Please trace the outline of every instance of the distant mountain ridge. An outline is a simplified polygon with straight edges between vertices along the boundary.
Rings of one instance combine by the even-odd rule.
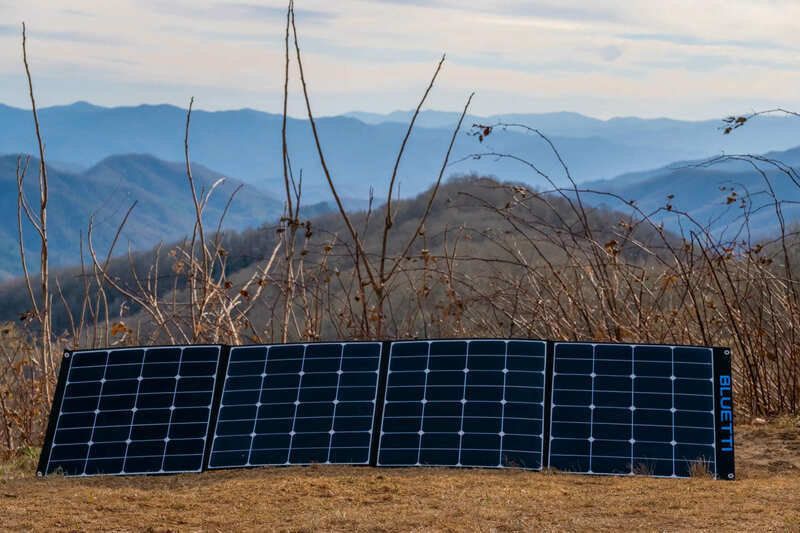
[[[90,217],[95,216],[93,241],[98,254],[104,255],[124,214],[133,202],[137,204],[123,231],[116,253],[125,253],[130,245],[134,249],[144,249],[161,242],[175,241],[191,233],[195,216],[184,164],[166,162],[144,153],[109,156],[82,173],[64,171],[48,164],[49,188],[49,236],[51,261],[53,266],[78,264],[81,235],[85,237]],[[215,229],[229,199],[238,187],[243,187],[235,196],[224,222],[223,228],[242,229],[257,226],[280,215],[283,203],[251,186],[234,179],[226,178],[212,194],[204,215],[209,225]],[[21,273],[18,249],[16,209],[16,168],[18,155],[0,156],[0,250],[0,279]],[[199,165],[193,165],[193,174],[198,190],[207,190],[224,175]],[[31,158],[26,179],[26,194],[31,204],[37,208],[38,160]],[[27,226],[25,234],[31,267],[36,265],[38,239],[33,229]]]
[[[783,215],[789,223],[800,221],[800,187],[788,176],[767,163],[756,163],[764,171],[763,175],[747,162],[739,160],[725,160],[711,164],[706,160],[676,162],[667,166],[646,171],[624,174],[613,179],[584,183],[582,188],[616,194],[627,200],[633,200],[646,214],[670,205],[673,210],[687,213],[700,224],[709,227],[716,236],[734,237],[741,227],[743,214],[749,210],[750,234],[757,239],[775,235],[778,229],[772,194],[780,201]],[[800,147],[787,150],[770,152],[759,157],[778,161],[800,172]],[[654,217],[672,231],[680,231],[678,214],[662,211]],[[586,194],[587,201],[595,205],[602,204],[619,209],[619,203],[610,202],[607,197]],[[688,230],[686,222],[683,218],[684,228]],[[742,199],[746,206],[742,208]]]
[[[662,118],[616,117],[603,120],[572,112],[498,114],[483,117],[471,115],[465,118],[465,122],[491,125],[497,123],[517,123],[537,128],[549,136],[582,139],[597,137],[608,141],[636,146],[650,146],[659,142],[694,155],[676,157],[671,161],[703,157],[713,154],[739,152],[761,153],[773,150],[783,150],[800,145],[800,120],[794,117],[770,116],[760,117],[732,135],[722,135],[722,120],[710,120],[692,121]],[[344,114],[370,124],[397,123],[408,123],[413,111],[396,111],[386,114],[369,113],[356,111]],[[423,127],[450,127],[456,123],[459,113],[427,110],[420,113],[416,123]]]
[[[471,154],[491,152],[518,156],[535,163],[537,167],[563,185],[567,182],[558,162],[543,142],[525,133],[497,131],[482,142],[466,133],[473,123],[518,122],[537,127],[552,138],[578,181],[607,179],[620,174],[660,167],[675,161],[699,158],[723,152],[763,152],[788,148],[800,143],[800,121],[767,116],[728,136],[723,136],[716,121],[690,122],[665,119],[618,118],[604,121],[571,112],[538,114],[499,115],[490,117],[468,116],[464,123],[465,132],[457,138],[446,175],[475,173],[519,181],[544,189],[549,186],[530,169],[511,160],[493,157],[471,158]],[[87,168],[109,156],[122,153],[146,153],[167,161],[182,160],[185,110],[171,105],[149,105],[107,108],[80,102],[70,105],[42,108],[40,118],[50,161],[78,169]],[[191,146],[193,160],[276,194],[282,189],[281,139],[281,116],[250,109],[211,112],[195,110],[192,117]],[[317,123],[323,147],[334,181],[346,195],[363,200],[373,191],[379,197],[383,195],[411,112],[398,112],[387,115],[363,113],[318,118]],[[409,142],[399,172],[400,196],[410,196],[425,190],[437,176],[458,114],[446,112],[424,111]],[[303,173],[304,193],[310,203],[330,199],[307,120],[291,118],[288,123],[289,145],[294,173]],[[30,111],[0,105],[0,153],[35,153],[35,141]]]

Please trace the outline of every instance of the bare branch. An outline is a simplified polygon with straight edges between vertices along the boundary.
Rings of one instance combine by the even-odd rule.
[[[381,283],[386,282],[384,278],[388,237],[393,224],[392,209],[392,198],[397,175],[402,157],[419,113],[435,83],[437,77],[444,63],[446,55],[442,55],[430,82],[418,104],[412,117],[396,158],[389,184],[387,195],[386,208],[386,214],[382,239],[379,272],[379,278]]]

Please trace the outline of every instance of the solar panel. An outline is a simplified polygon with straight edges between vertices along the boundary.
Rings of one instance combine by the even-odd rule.
[[[72,476],[181,472],[200,471],[202,467],[221,351],[221,346],[188,346],[180,347],[124,348],[65,353],[47,439],[41,455],[39,474],[58,472]]]
[[[669,477],[687,477],[704,470],[713,475],[718,475],[715,397],[714,348],[614,344],[558,343],[554,343],[549,453],[549,465],[560,470],[599,474],[640,474]],[[727,477],[733,478],[732,469]]]
[[[486,340],[397,341],[391,345],[377,464],[384,466],[411,466],[430,465],[476,467],[517,467],[540,470],[542,463],[543,424],[546,351],[546,341]]]
[[[732,386],[730,349],[704,347],[487,339],[341,342],[230,347],[215,345],[100,349],[69,352],[64,356],[38,471],[40,475],[58,472],[73,476],[167,473],[250,466],[324,463],[399,466],[513,467],[538,470],[543,467],[588,474],[686,477],[705,472],[721,479],[734,479]]]
[[[355,342],[351,343],[334,343],[248,346],[231,348],[209,464],[210,469],[264,465],[277,465],[322,463],[365,464],[369,462],[382,348],[381,342]]]

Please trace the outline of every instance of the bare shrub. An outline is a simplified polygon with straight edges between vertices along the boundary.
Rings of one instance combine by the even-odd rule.
[[[192,174],[190,132],[193,101],[189,103],[184,134],[187,195],[196,216],[185,240],[144,252],[116,253],[117,240],[129,216],[137,215],[132,205],[107,251],[94,248],[91,219],[83,237],[79,267],[54,272],[57,312],[53,307],[47,258],[45,153],[40,144],[40,210],[34,212],[22,191],[29,160],[21,157],[18,171],[20,248],[26,278],[21,287],[32,305],[19,325],[7,325],[0,366],[0,449],[14,451],[40,442],[57,370],[53,354],[64,348],[146,344],[208,342],[237,344],[304,340],[487,336],[731,346],[738,411],[748,415],[797,415],[800,411],[800,290],[797,269],[798,232],[786,222],[782,200],[773,193],[766,208],[737,197],[727,207],[739,210],[724,240],[714,228],[702,224],[668,200],[662,208],[647,213],[624,197],[579,187],[553,143],[539,130],[516,124],[475,125],[472,132],[479,141],[512,128],[530,134],[532,142],[547,143],[565,175],[556,180],[520,155],[489,152],[471,155],[512,160],[548,186],[543,190],[474,175],[444,181],[452,147],[471,102],[468,98],[431,188],[417,197],[400,200],[393,197],[398,169],[419,113],[444,65],[442,58],[416,108],[387,177],[389,185],[385,202],[361,212],[346,211],[317,134],[291,2],[286,19],[285,48],[284,118],[291,66],[296,66],[315,145],[337,212],[311,218],[303,216],[302,176],[293,174],[285,119],[282,132],[285,211],[277,224],[237,233],[223,231],[224,216],[209,221],[204,211],[216,187],[198,191]],[[709,165],[736,157],[762,176],[768,194],[776,175],[800,185],[792,167],[757,156],[728,156]],[[24,222],[35,225],[41,240],[39,284],[28,273],[21,227]],[[754,209],[773,211],[779,232],[772,240],[753,240],[750,222]],[[664,213],[676,218],[672,231],[663,227]],[[53,334],[53,316],[63,334]],[[31,99],[38,128],[31,82]]]

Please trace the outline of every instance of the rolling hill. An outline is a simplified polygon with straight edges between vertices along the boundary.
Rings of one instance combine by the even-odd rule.
[[[123,254],[129,248],[144,249],[163,241],[173,241],[191,233],[195,216],[183,164],[164,162],[150,155],[129,154],[108,157],[80,173],[64,171],[52,166],[48,170],[50,185],[49,225],[51,262],[54,266],[78,264],[81,235],[85,237],[90,216],[95,216],[94,241],[97,251],[103,255],[126,211],[134,201],[138,203],[124,230],[116,251]],[[18,251],[16,209],[16,174],[17,156],[0,156],[0,245],[3,251],[0,255],[0,278],[19,274],[21,270]],[[282,203],[252,186],[244,185],[234,199],[224,225],[228,228],[241,229],[256,226],[280,214]],[[215,226],[231,195],[241,182],[227,178],[212,195],[205,213],[206,220]],[[200,165],[192,165],[197,188],[208,190],[222,175]],[[31,158],[26,184],[26,193],[32,205],[37,205],[38,160]],[[39,245],[33,228],[28,227],[25,233],[29,253]]]
[[[440,188],[425,226],[424,239],[419,239],[407,253],[415,256],[421,254],[424,247],[434,254],[442,254],[456,239],[459,254],[468,257],[483,257],[510,260],[506,241],[509,227],[505,212],[510,203],[519,203],[515,186],[501,183],[493,179],[472,176],[451,180]],[[520,217],[533,226],[524,231],[530,236],[539,235],[542,223],[552,232],[556,241],[539,243],[536,249],[521,245],[521,250],[535,261],[541,252],[552,261],[564,256],[564,250],[557,245],[559,233],[571,231],[579,222],[563,197],[549,197],[547,203],[538,196],[526,193],[525,199],[518,208]],[[222,243],[227,253],[226,267],[228,277],[236,286],[250,277],[264,259],[268,258],[278,239],[274,226],[266,224],[252,229],[225,232]],[[335,240],[340,243],[328,261],[330,269],[340,271],[345,278],[352,270],[350,256],[344,251],[350,241],[346,227],[337,212],[309,213],[308,228],[313,228],[314,237],[310,239],[308,262],[314,264],[325,245]],[[393,205],[394,223],[387,250],[390,257],[400,256],[408,237],[416,230],[419,218],[426,208],[430,190],[413,198],[402,200]],[[132,269],[144,278],[154,265],[155,250],[141,249],[131,255],[113,258],[109,266],[110,274],[124,286],[133,287]],[[351,212],[350,216],[355,227],[364,229],[361,238],[368,253],[377,255],[381,245],[381,223],[386,215],[385,206],[376,206],[368,217],[366,211]],[[0,284],[0,322],[12,320],[29,307],[28,298],[22,279],[12,279]],[[79,269],[73,262],[71,267],[53,269],[51,275],[60,281],[64,298],[75,314],[79,313],[84,291]],[[614,224],[626,216],[618,211],[589,208],[587,212],[587,220],[599,242],[606,242],[618,235]],[[176,260],[166,253],[175,243],[166,242],[158,260],[158,271],[164,273],[158,288],[162,295],[173,289],[173,280],[181,291],[185,280],[184,275],[175,275],[172,267]],[[114,290],[108,290],[107,295],[110,308],[137,312],[136,305]],[[651,228],[641,227],[634,234],[639,241],[654,244],[662,239]],[[54,319],[54,328],[59,331],[69,326],[60,304]],[[409,294],[398,288],[395,292],[397,308],[407,308]],[[254,321],[259,321],[268,310],[259,304],[250,314]],[[479,263],[470,263],[465,268],[480,279]],[[630,247],[621,252],[627,257],[639,257],[640,250]],[[268,302],[279,301],[280,295],[271,292],[263,299]],[[343,288],[336,286],[330,290],[339,297]],[[141,320],[146,325],[148,316],[137,316],[134,321]],[[277,286],[271,286],[267,291],[275,291]],[[281,276],[277,267],[275,276]]]

